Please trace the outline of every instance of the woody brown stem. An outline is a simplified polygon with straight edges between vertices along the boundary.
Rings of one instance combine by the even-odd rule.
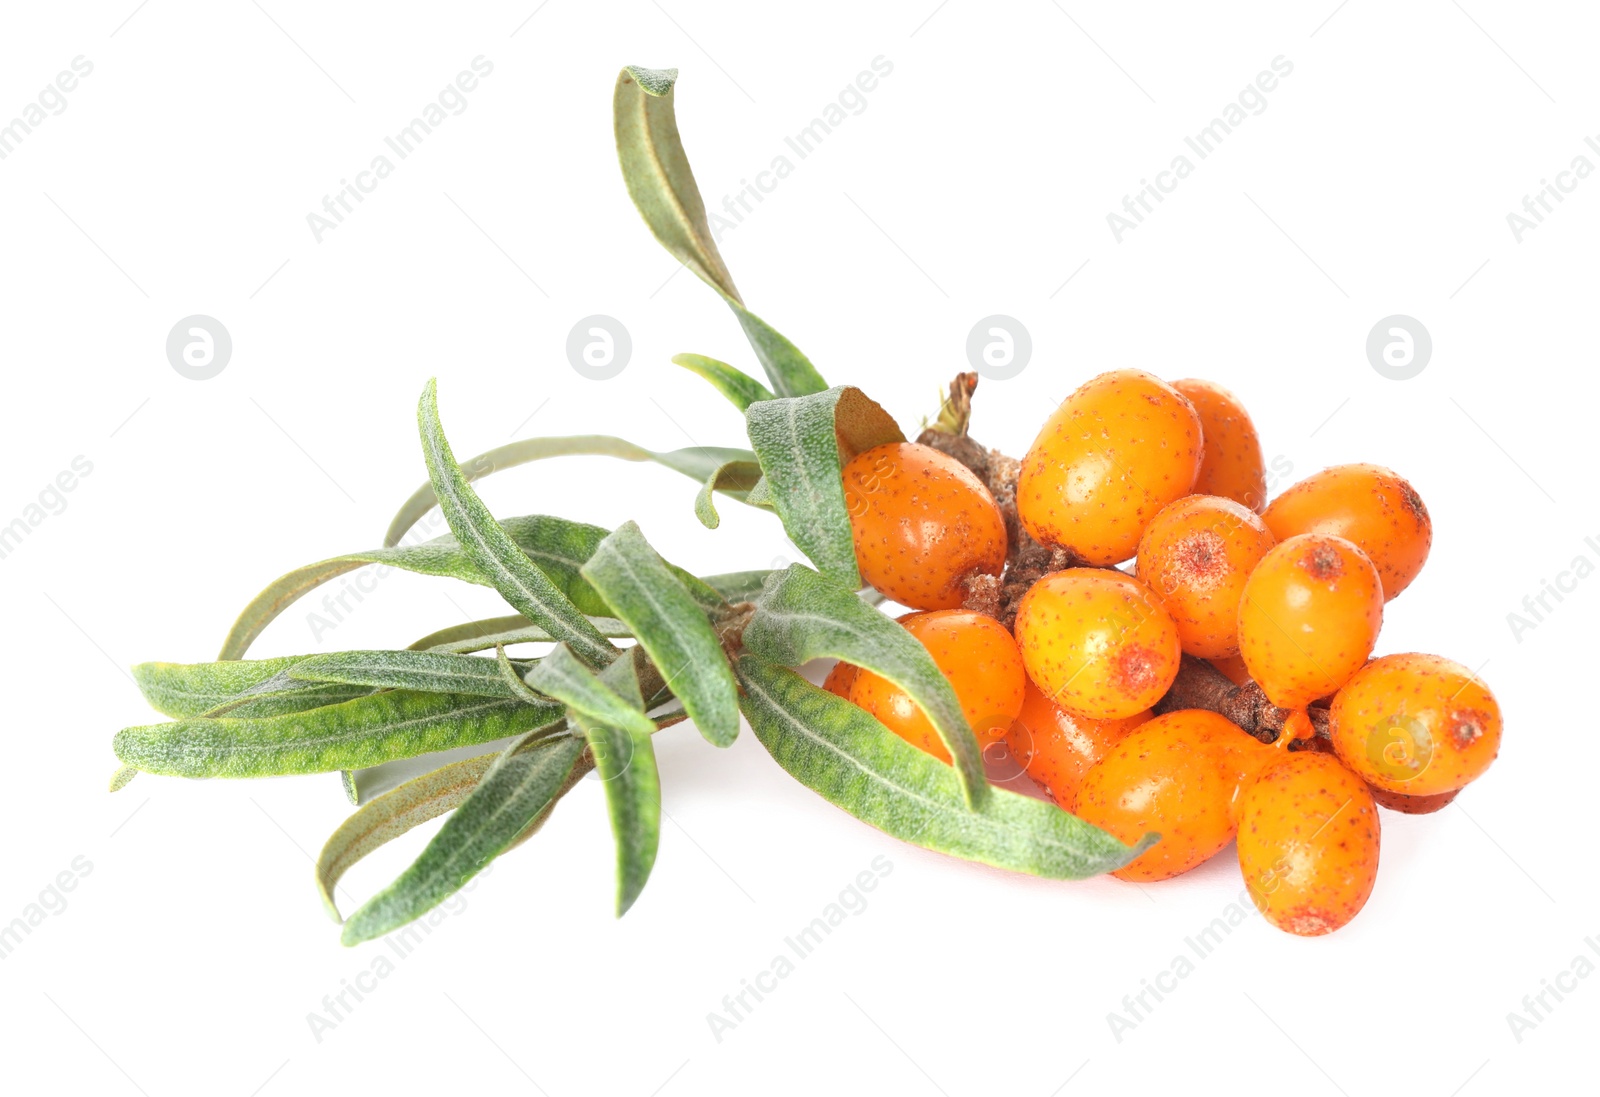
[[[1179,672],[1172,686],[1153,710],[1160,714],[1186,709],[1203,709],[1216,712],[1263,742],[1273,743],[1295,711],[1272,705],[1259,685],[1252,681],[1240,685],[1233,682],[1205,660],[1184,654]],[[1318,737],[1326,739],[1330,735],[1328,710],[1310,707],[1307,712]]]

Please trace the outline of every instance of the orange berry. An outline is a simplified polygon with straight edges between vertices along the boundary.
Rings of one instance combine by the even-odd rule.
[[[1299,709],[1341,687],[1368,659],[1382,623],[1383,593],[1376,568],[1359,548],[1339,536],[1304,534],[1288,538],[1269,551],[1247,580],[1239,610],[1239,638],[1242,657],[1253,678],[1276,707]]]
[[[841,471],[857,560],[863,580],[894,601],[920,610],[959,609],[964,598],[963,580],[974,574],[1000,575],[1007,555],[1007,537],[1002,513],[984,483],[958,460],[930,447],[912,443],[890,443],[868,449],[847,462]]]
[[[1015,623],[1016,637],[1028,675],[1045,695],[1071,712],[1099,719],[1123,719],[1153,706],[1171,685],[1178,671],[1181,655],[1176,626],[1152,591],[1136,578],[1108,569],[1074,568],[1048,574],[1036,582],[1019,601]]]
[[[1369,783],[1369,790],[1378,806],[1402,813],[1418,815],[1434,813],[1451,803],[1461,793],[1459,789],[1428,796],[1418,796],[1392,792]]]
[[[1190,400],[1200,418],[1204,443],[1203,460],[1193,490],[1197,494],[1215,495],[1234,500],[1258,514],[1268,505],[1264,460],[1256,428],[1249,414],[1233,394],[1221,386],[1205,380],[1186,379],[1172,382],[1172,387]]]
[[[844,699],[849,700],[851,687],[859,673],[859,667],[840,660],[829,672],[822,684],[823,689]]]
[[[1162,380],[1141,371],[1121,370],[1098,375],[1074,392],[1052,412],[1022,461],[1017,488],[1017,510],[1023,526],[1036,540],[1073,551],[1085,564],[1112,565],[1133,556],[1144,524],[1163,506],[1190,493],[1200,467],[1203,443],[1199,416],[1188,400]]]
[[[1237,820],[1244,790],[1264,768],[1281,757],[1280,744],[1264,743],[1217,713],[1197,709],[1176,711],[1167,715],[1177,719],[1185,731],[1214,750],[1228,782],[1228,803],[1231,818]]]
[[[1023,703],[1026,678],[1020,653],[1010,633],[999,622],[983,614],[962,610],[940,610],[901,617],[901,624],[927,649],[938,667],[951,684],[965,716],[982,748],[1000,740],[1017,716]],[[851,687],[849,699],[868,712],[896,734],[947,764],[952,759],[926,715],[905,691],[872,672],[861,669]]]
[[[1155,717],[1119,740],[1084,776],[1073,809],[1079,817],[1130,843],[1153,831],[1162,837],[1153,847],[1113,875],[1126,880],[1157,880],[1169,878],[1195,867],[1225,847],[1236,832],[1229,808],[1234,786],[1213,742],[1191,721],[1192,711]]]
[[[1253,569],[1276,543],[1259,516],[1233,500],[1209,495],[1192,495],[1163,507],[1146,526],[1138,547],[1137,576],[1153,589],[1176,624],[1183,651],[1204,658],[1224,657],[1238,653],[1238,609],[1244,586]]]
[[[1252,680],[1249,671],[1241,657],[1236,654],[1223,657],[1214,657],[1208,660],[1211,665],[1236,685],[1241,685]]]
[[[1428,558],[1432,536],[1431,518],[1421,498],[1409,482],[1387,468],[1366,463],[1330,467],[1290,487],[1267,508],[1262,518],[1279,541],[1304,532],[1341,536],[1359,546],[1374,563],[1382,579],[1386,600],[1394,598],[1412,582]]]
[[[1376,805],[1365,783],[1330,755],[1301,751],[1287,754],[1260,773],[1243,794],[1237,841],[1238,859],[1253,901],[1271,924],[1295,935],[1316,936],[1342,927],[1358,913],[1370,895],[1378,868],[1380,827]]]
[[[1464,666],[1440,656],[1411,653],[1382,656],[1361,669],[1336,695],[1330,713],[1334,747],[1345,764],[1374,786],[1410,796],[1432,796],[1457,790],[1479,777],[1497,757],[1503,722],[1498,703],[1486,685]]]
[[[1004,737],[1011,755],[1030,777],[1046,791],[1059,806],[1070,810],[1085,772],[1130,731],[1152,718],[1148,710],[1123,719],[1099,720],[1069,713],[1053,702],[1028,679],[1022,709]]]

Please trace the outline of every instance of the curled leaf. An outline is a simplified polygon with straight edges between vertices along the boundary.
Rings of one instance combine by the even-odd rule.
[[[705,527],[715,529],[720,525],[720,518],[714,506],[714,492],[733,488],[748,491],[761,477],[760,467],[755,461],[739,460],[725,463],[714,469],[706,479],[695,499],[695,514]]]
[[[774,394],[758,381],[729,364],[699,354],[681,353],[671,358],[672,362],[697,374],[709,382],[743,413],[754,402],[775,398]]]

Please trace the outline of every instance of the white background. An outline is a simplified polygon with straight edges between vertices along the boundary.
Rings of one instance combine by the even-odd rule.
[[[1578,5],[1451,4],[1094,5],[1043,0],[754,5],[698,1],[376,5],[124,2],[6,7],[0,32],[0,120],[10,118],[81,54],[95,70],[0,166],[6,394],[0,525],[18,516],[80,454],[94,469],[0,566],[7,695],[0,923],[19,915],[79,855],[93,868],[0,967],[0,1075],[10,1090],[167,1094],[336,1093],[367,1085],[518,1093],[1128,1093],[1193,1087],[1450,1095],[1590,1088],[1600,979],[1588,978],[1519,1042],[1506,1019],[1600,936],[1592,841],[1595,578],[1518,638],[1506,617],[1581,555],[1600,562],[1593,478],[1594,257],[1600,181],[1585,180],[1519,244],[1505,216],[1581,153],[1597,128],[1594,14]],[[1217,380],[1239,393],[1294,479],[1336,462],[1375,460],[1411,477],[1434,515],[1434,554],[1418,582],[1389,608],[1379,651],[1436,650],[1484,672],[1507,714],[1503,753],[1492,773],[1436,817],[1384,816],[1383,871],[1366,911],[1333,937],[1297,940],[1252,917],[1119,1042],[1106,1016],[1164,970],[1243,887],[1231,850],[1170,884],[1044,883],[942,858],[882,837],[790,781],[748,733],[721,753],[684,727],[659,742],[668,821],[651,886],[626,920],[613,921],[610,839],[598,784],[581,785],[537,840],[496,864],[423,944],[319,1042],[307,1021],[383,948],[344,949],[316,899],[309,859],[349,810],[334,775],[242,783],[143,778],[109,797],[114,730],[153,719],[123,668],[143,660],[207,660],[248,598],[291,566],[377,544],[394,508],[423,479],[413,408],[430,375],[459,455],[540,433],[614,432],[656,448],[743,442],[738,415],[668,357],[692,350],[755,368],[728,310],[654,244],[627,199],[612,150],[610,92],[620,64],[678,65],[681,127],[708,205],[720,205],[881,54],[894,71],[721,245],[745,298],[836,381],[859,383],[913,429],[957,369],[973,322],[1003,312],[1030,328],[1035,357],[1019,378],[980,387],[974,433],[1020,455],[1052,404],[1093,373],[1120,365]],[[694,522],[691,482],[663,469],[576,458],[505,472],[482,489],[497,513],[552,512],[609,526],[634,517],[668,557],[702,572],[764,566],[794,552],[769,516],[728,502],[719,531]],[[297,605],[266,632],[255,654],[403,645],[436,627],[505,611],[488,590],[398,573],[320,637]],[[454,115],[319,244],[305,219],[480,54],[495,67]],[[719,1043],[706,1017],[880,855],[894,867],[856,914]],[[1294,73],[1121,244],[1105,218],[1281,54]],[[615,315],[633,334],[633,361],[616,381],[587,381],[566,364],[566,332],[590,313]],[[233,334],[233,360],[213,381],[181,379],[163,353],[168,329],[195,312],[216,316]],[[1383,380],[1363,352],[1369,328],[1400,312],[1432,331],[1434,359],[1414,381]],[[420,848],[430,828],[380,852],[346,879],[355,902],[388,882]]]

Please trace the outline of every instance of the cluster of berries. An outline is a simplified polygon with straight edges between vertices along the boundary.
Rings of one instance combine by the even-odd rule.
[[[1430,552],[1432,521],[1410,483],[1385,468],[1363,464],[1332,467],[1295,484],[1267,505],[1265,471],[1256,428],[1233,394],[1207,381],[1162,381],[1139,371],[1114,371],[1088,381],[1052,413],[1010,481],[996,488],[940,448],[910,442],[879,446],[853,457],[842,473],[861,575],[879,592],[914,611],[899,619],[944,672],[985,750],[1001,744],[1059,806],[1129,842],[1155,830],[1162,840],[1115,875],[1141,881],[1167,879],[1193,868],[1234,842],[1249,891],[1270,923],[1301,936],[1331,932],[1354,918],[1371,893],[1379,858],[1379,806],[1416,814],[1440,809],[1490,765],[1500,747],[1501,715],[1492,693],[1468,668],[1433,654],[1372,655],[1387,604],[1416,578]],[[1266,743],[1212,710],[1190,708],[1156,714],[1186,658],[1204,660],[1278,709],[1276,740]],[[950,757],[924,714],[905,692],[872,673],[841,663],[824,687],[863,708],[903,738],[948,763]],[[1001,619],[981,609],[974,590],[1015,578],[1027,548],[1062,565],[1037,576]]]

